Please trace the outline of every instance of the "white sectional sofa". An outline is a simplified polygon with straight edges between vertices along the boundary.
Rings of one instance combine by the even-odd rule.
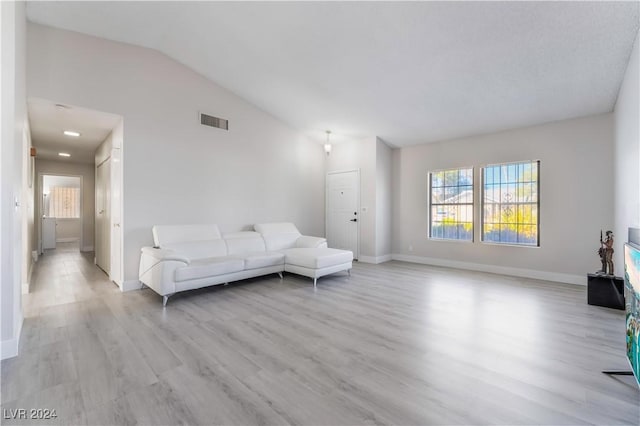
[[[352,267],[353,254],[349,251],[328,248],[324,238],[302,236],[295,226],[290,223],[255,224],[255,232],[238,232],[221,234],[216,224],[202,225],[184,225],[154,226],[152,230],[155,247],[143,247],[140,261],[139,280],[163,297],[163,306],[167,303],[169,297],[177,292],[189,290],[275,273],[282,277],[282,272],[286,271],[310,277],[316,286],[317,278],[329,274],[341,271],[349,272]]]
[[[352,267],[353,255],[351,251],[327,248],[326,238],[302,236],[293,223],[269,223],[254,225],[254,230],[261,234],[264,239],[267,250],[283,253],[285,257],[284,271],[294,273],[312,278],[316,287],[317,278],[340,271],[349,271]]]

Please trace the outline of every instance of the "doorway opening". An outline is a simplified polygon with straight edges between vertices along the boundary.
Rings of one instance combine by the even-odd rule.
[[[35,217],[37,244],[40,254],[51,248],[80,251],[108,275],[110,280],[122,288],[123,282],[122,259],[122,152],[124,129],[122,116],[38,98],[29,98],[27,102],[32,141],[35,152],[35,171],[38,178],[38,187],[35,192]],[[72,178],[79,179],[75,184],[59,181]]]
[[[40,174],[40,182],[41,196],[40,200],[41,220],[41,230],[40,251],[41,255],[46,250],[56,249],[60,243],[65,250],[80,251],[83,231],[83,217],[82,213],[83,195],[83,176]]]

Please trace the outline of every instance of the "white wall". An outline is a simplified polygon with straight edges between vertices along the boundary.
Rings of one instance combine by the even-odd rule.
[[[391,185],[392,149],[376,136],[367,138],[347,140],[333,145],[331,154],[327,157],[326,166],[326,172],[360,169],[360,193],[361,209],[359,213],[360,231],[360,261],[375,263],[390,260],[391,250]]]
[[[640,41],[637,35],[630,59],[614,110],[615,122],[615,225],[614,234],[616,238],[614,261],[618,275],[623,275],[623,243],[628,240],[628,227],[640,227],[640,82]]]
[[[80,246],[80,251],[93,251],[94,247],[94,228],[95,194],[95,176],[93,164],[74,163],[66,161],[60,161],[36,159],[36,177],[45,174],[78,176],[82,177],[82,187],[81,192],[82,204],[81,208],[82,220],[82,239]],[[73,227],[72,220],[63,219],[58,221],[57,238],[71,238],[71,236],[66,234],[79,231],[66,228]],[[36,219],[36,227],[37,235],[41,236],[41,226],[39,206],[40,206],[40,197],[42,193],[40,179],[36,179],[37,188],[35,193]]]
[[[444,265],[585,284],[587,273],[599,270],[600,264],[597,254],[600,229],[610,229],[613,225],[613,120],[612,113],[497,133],[393,150],[393,246],[394,258]],[[476,203],[475,243],[432,241],[427,238],[427,173],[432,170],[469,166],[475,166],[476,200],[479,200],[479,165],[515,161],[540,159],[540,248],[530,248],[480,244],[479,204]]]
[[[377,260],[390,260],[392,244],[392,237],[391,233],[392,225],[392,149],[381,139],[377,138],[376,147],[376,253]]]
[[[137,280],[140,247],[152,244],[151,226],[156,224],[217,222],[224,231],[243,229],[257,222],[286,220],[295,222],[303,233],[322,236],[324,228],[324,155],[321,145],[309,142],[303,135],[233,94],[156,51],[29,23],[28,95],[122,115],[124,124],[123,162],[124,189],[123,198],[124,280]],[[230,120],[229,131],[200,126],[198,118],[198,110]]]
[[[34,197],[36,184],[35,167],[34,159],[30,154],[32,144],[29,123],[27,117],[23,133],[23,150],[22,173],[22,199],[24,204],[22,218],[22,240],[23,244],[22,261],[22,277],[23,293],[28,293],[32,270],[35,262],[32,252],[36,250],[35,221],[34,223],[35,213]]]
[[[0,192],[0,274],[1,278],[0,291],[0,336],[1,342],[0,359],[17,355],[21,328],[23,319],[21,301],[21,291],[23,264],[23,217],[28,206],[23,197],[22,167],[24,163],[24,130],[27,125],[25,76],[26,44],[25,29],[26,31],[25,5],[21,2],[0,2],[0,110],[1,122],[0,173],[1,177]]]
[[[368,137],[367,138],[357,139],[337,143],[333,145],[331,154],[326,158],[326,173],[360,169],[360,203],[361,207],[358,218],[360,224],[359,233],[359,255],[360,261],[375,257],[376,251],[375,235],[376,231],[376,137]]]

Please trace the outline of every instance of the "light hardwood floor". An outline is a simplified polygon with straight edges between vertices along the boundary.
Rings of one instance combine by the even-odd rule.
[[[623,312],[586,305],[586,287],[396,262],[377,265],[356,264],[351,276],[338,274],[320,279],[315,292],[309,279],[286,273],[283,281],[277,275],[175,295],[164,310],[159,296],[149,290],[120,293],[92,263],[92,256],[62,247],[41,257],[34,272],[32,293],[25,296],[25,316],[19,356],[2,362],[2,416],[17,408],[56,408],[58,424],[218,424],[241,425],[268,424],[333,425],[388,424],[527,424],[568,425],[579,424],[640,424],[640,393],[632,377],[608,377],[599,372],[603,369],[625,369]],[[15,421],[4,419],[3,424],[27,423],[48,424],[53,421]]]

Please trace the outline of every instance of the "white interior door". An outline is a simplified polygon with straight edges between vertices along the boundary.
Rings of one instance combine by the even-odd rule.
[[[110,267],[110,239],[111,235],[110,204],[110,190],[111,162],[109,158],[97,167],[96,178],[96,220],[95,224],[96,228],[95,248],[96,264],[109,275]]]
[[[122,216],[122,169],[121,148],[113,148],[111,158],[110,195],[111,219],[110,260],[110,279],[121,287],[123,285],[122,262],[121,244],[122,238],[121,224]]]
[[[350,250],[354,253],[354,258],[358,259],[359,225],[359,196],[360,179],[358,169],[353,171],[337,172],[328,173],[327,178],[326,203],[326,226],[328,247]]]

